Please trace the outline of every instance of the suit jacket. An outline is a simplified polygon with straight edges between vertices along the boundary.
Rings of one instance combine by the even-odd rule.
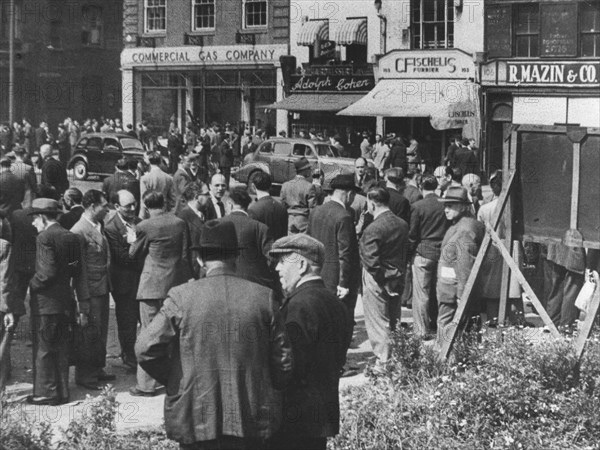
[[[187,238],[190,248],[199,246],[202,233],[206,219],[206,215],[202,219],[188,204],[176,215],[186,223],[187,234]],[[191,260],[191,264],[194,276],[198,277],[201,269],[197,261],[199,254],[196,249],[190,252]]]
[[[5,218],[0,218],[0,313],[12,313],[23,316],[26,312],[22,299],[18,299],[12,292],[13,275],[14,263],[13,265],[14,250],[11,243],[12,239],[12,231],[9,221]]]
[[[48,140],[48,136],[44,128],[38,127],[40,128],[36,128],[34,132],[35,138],[36,151],[39,151],[40,147],[44,144],[46,144]]]
[[[460,169],[463,176],[470,173],[477,173],[479,168],[477,167],[478,163],[477,159],[473,151],[465,147],[461,147],[456,150],[454,157],[455,166]]]
[[[35,197],[37,190],[37,178],[33,166],[20,161],[16,161],[11,166],[11,170],[23,185],[25,193],[23,204],[24,207],[29,206]]]
[[[57,191],[60,196],[69,188],[69,183],[65,166],[59,161],[49,156],[44,162],[42,167],[41,184],[53,186]]]
[[[236,259],[236,274],[240,277],[273,289],[275,280],[274,274],[269,267],[268,260],[268,253],[272,245],[273,241],[268,228],[266,225],[249,217],[247,213],[240,211],[233,211],[232,213],[221,220],[225,222],[232,222],[235,228],[239,247],[242,249]]]
[[[309,218],[307,233],[325,245],[325,260],[321,272],[321,276],[327,288],[332,292],[337,293],[337,285],[352,290],[357,290],[360,283],[360,275],[359,252],[352,213],[335,201],[329,201],[313,210]]]
[[[23,184],[9,169],[0,173],[0,212],[4,217],[9,218],[13,211],[21,208],[25,193],[25,189]]]
[[[133,174],[128,171],[116,171],[114,174],[104,179],[102,189],[109,203],[113,203],[113,200],[118,192],[119,191],[125,189],[132,193],[139,205],[140,197],[140,183]]]
[[[313,184],[304,177],[298,174],[294,179],[286,182],[282,185],[280,196],[282,204],[285,206],[290,216],[297,215],[308,217],[311,208],[315,207],[316,196],[316,192]]]
[[[102,232],[97,230],[83,215],[76,224],[69,230],[76,235],[80,236],[83,253],[85,260],[85,267],[87,271],[88,287],[90,296],[94,297],[108,294],[111,288],[109,275],[110,267],[110,251],[108,242]]]
[[[322,279],[314,279],[301,284],[288,298],[283,308],[294,357],[294,365],[292,382],[284,392],[284,411],[296,410],[294,417],[284,414],[281,432],[286,434],[313,437],[327,437],[336,435],[339,431],[339,398],[338,389],[340,373],[345,361],[346,351],[349,345],[347,330],[347,310],[343,303],[325,287]]]
[[[142,268],[141,261],[137,258],[131,258],[129,254],[130,246],[127,242],[127,230],[126,226],[117,212],[105,221],[104,234],[107,240],[109,246],[111,259],[109,274],[112,288],[111,292],[121,295],[127,295],[134,299],[136,298],[137,291]],[[140,223],[141,219],[134,217],[134,226]]]
[[[292,354],[287,334],[271,290],[238,277],[223,269],[211,271],[206,278],[191,282],[170,290],[162,308],[148,327],[141,331],[136,344],[136,353],[140,366],[155,379],[166,386],[165,411],[165,427],[168,438],[185,444],[216,439],[224,434],[248,438],[268,438],[278,429],[282,419],[281,393],[277,390],[285,387],[292,374]]]
[[[181,168],[175,172],[173,176],[174,192],[176,202],[174,214],[178,214],[186,205],[186,200],[182,197],[188,187],[189,186],[195,183],[201,184],[198,180],[198,174],[194,175],[190,170]]]
[[[468,216],[463,216],[447,230],[442,243],[440,259],[438,265],[437,294],[439,303],[449,303],[454,304],[462,295],[466,283],[485,234],[485,226],[472,217]]]
[[[163,193],[165,201],[166,210],[170,211],[174,208],[176,204],[173,178],[156,166],[151,166],[150,171],[141,177],[140,182],[140,194],[143,198],[144,192],[152,190]],[[145,206],[142,203],[140,210],[140,218],[145,219],[149,217],[149,214]]]
[[[404,220],[395,215],[392,211],[388,210],[376,217],[373,221],[364,231],[360,241],[360,257],[364,269],[371,274],[377,283],[382,286],[389,284],[392,289],[397,288],[400,282],[406,266],[409,226]]]
[[[444,211],[444,206],[438,199],[439,197],[435,194],[428,194],[425,198],[416,202],[412,205],[409,238],[411,256],[417,254],[425,258],[436,261],[439,260],[442,242],[450,224],[447,220]]]
[[[386,188],[390,195],[389,207],[392,212],[402,219],[408,223],[410,223],[410,202],[397,190],[390,187]]]
[[[420,190],[416,187],[412,185],[409,184],[405,186],[405,187],[401,193],[408,200],[410,205],[414,204],[416,201],[420,200],[424,197],[423,196]]]
[[[85,258],[82,250],[80,237],[68,231],[57,223],[51,225],[37,236],[36,243],[36,266],[35,273],[30,283],[31,303],[31,311],[32,315],[53,314],[68,314],[72,312],[74,304],[71,288],[71,271],[67,269],[69,261],[79,260],[81,264],[74,279],[74,284],[76,288],[78,301],[80,302],[89,300],[89,293],[85,267]]]
[[[189,258],[189,249],[187,237],[187,231],[185,222],[174,215],[169,213],[163,213],[145,220],[138,224],[136,230],[137,240],[130,248],[129,254],[133,258],[140,257],[144,263],[136,298],[140,300],[165,299],[170,288],[186,282],[191,276],[191,268]]]
[[[10,219],[13,237],[13,257],[12,261],[15,271],[31,275],[35,272],[36,258],[36,244],[37,230],[32,224],[32,216],[27,214],[31,211],[31,207],[14,211]]]
[[[288,214],[284,205],[270,196],[266,196],[254,202],[249,206],[248,211],[249,216],[254,219],[259,221],[267,226],[273,239],[276,240],[288,235]]]
[[[74,205],[69,211],[61,215],[58,220],[59,224],[65,229],[70,230],[80,219],[84,211],[83,205]]]
[[[233,150],[231,146],[228,142],[224,141],[219,145],[219,166],[225,168],[232,167],[234,162]]]

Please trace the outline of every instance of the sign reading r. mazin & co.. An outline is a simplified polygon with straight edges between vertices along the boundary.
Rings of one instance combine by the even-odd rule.
[[[600,85],[600,62],[594,61],[588,62],[507,62],[507,82],[510,83],[544,85],[578,85],[589,86]]]

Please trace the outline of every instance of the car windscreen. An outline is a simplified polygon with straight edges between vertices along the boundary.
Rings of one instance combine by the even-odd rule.
[[[317,145],[315,146],[318,152],[319,156],[324,157],[330,157],[334,158],[339,156],[337,153],[337,149],[334,147],[327,145]]]
[[[142,145],[140,141],[136,139],[132,138],[122,138],[120,141],[123,148],[124,149],[134,149],[142,151],[144,150]]]

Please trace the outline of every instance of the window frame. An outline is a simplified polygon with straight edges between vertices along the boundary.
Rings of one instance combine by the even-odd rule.
[[[578,5],[578,51],[578,57],[587,58],[596,58],[600,57],[600,14],[598,16],[598,22],[599,20],[598,28],[593,31],[583,31],[583,19],[585,12],[586,6],[588,6],[593,10],[591,7],[594,5],[598,6],[600,12],[600,2],[580,2]],[[583,36],[597,36],[596,42],[599,42],[595,46],[595,51],[593,55],[583,55]]]
[[[22,0],[15,0],[14,7],[15,5],[14,24],[14,37],[15,41],[22,41],[23,37],[22,14]],[[0,5],[0,27],[2,28],[2,32],[0,34],[0,41],[7,42],[9,39],[9,20],[5,20],[5,14],[9,16],[9,3],[3,2]]]
[[[82,18],[82,45],[85,47],[104,47],[104,27],[103,10],[102,6],[94,4],[90,4],[81,6]],[[86,20],[86,11],[89,8],[95,8],[98,10],[95,23],[93,26],[90,21]],[[99,33],[99,38],[98,43],[91,43],[91,32],[96,29],[97,29]],[[83,33],[89,33],[88,41],[86,42],[83,41]]]
[[[192,9],[191,20],[191,28],[192,32],[208,32],[216,30],[216,4],[217,0],[191,0]],[[201,6],[210,5],[212,2],[213,12],[212,16],[213,20],[213,27],[196,27],[196,8]]]
[[[144,34],[152,34],[154,35],[159,34],[166,34],[167,30],[167,0],[144,0]],[[161,5],[157,6],[152,6],[152,8],[164,8],[164,29],[154,29],[152,30],[148,28],[149,22],[148,11],[150,7],[148,4],[149,1],[155,1],[164,2],[164,6]]]
[[[541,10],[539,2],[529,2],[521,4],[518,3],[513,6],[513,18],[512,43],[512,55],[516,58],[539,58],[541,51]],[[529,8],[533,7],[537,8],[537,33],[530,33],[532,32],[522,33],[518,33],[517,18],[521,8]],[[518,46],[517,42],[519,37],[528,37],[528,55],[518,55],[517,52]],[[531,40],[533,36],[537,36],[537,54],[533,55],[531,53]]]
[[[269,0],[242,0],[242,25],[244,30],[254,30],[258,29],[260,30],[268,28],[269,24]],[[260,3],[264,3],[266,7],[265,10],[265,23],[260,25],[248,25],[248,21],[247,6],[253,3],[259,4]]]
[[[424,46],[425,25],[433,26],[435,30],[436,25],[442,22],[441,20],[437,20],[425,22],[424,17],[424,6],[426,2],[430,2],[432,0],[411,0],[410,9],[410,27],[411,33],[410,46],[412,50],[425,50],[454,49],[454,28],[456,19],[453,0],[444,0],[444,9],[445,13],[443,21],[444,24],[444,40],[435,39],[436,46]],[[419,47],[415,46],[415,39],[417,35],[414,30],[418,27],[419,31]],[[418,6],[419,12],[419,22],[414,22],[414,13]],[[452,20],[449,19],[449,11],[452,11]],[[449,24],[452,24],[451,33]],[[443,42],[443,45],[438,45]]]

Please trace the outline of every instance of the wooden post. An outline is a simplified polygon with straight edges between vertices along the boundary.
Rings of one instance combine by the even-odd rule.
[[[452,322],[445,329],[449,331],[448,335],[443,337],[443,341],[440,352],[440,358],[445,360],[448,357],[459,330],[459,326],[465,315],[468,310],[471,294],[484,259],[487,253],[491,240],[490,235],[486,233],[464,289]],[[498,207],[495,216],[492,221],[492,228],[496,229],[500,223],[515,176],[514,170],[510,175],[508,183],[504,188],[498,200]]]
[[[586,342],[591,333],[594,321],[600,307],[600,286],[597,285],[593,298],[588,311],[586,313],[586,317],[580,330],[575,345],[575,349],[577,360],[580,360],[583,354]]]

